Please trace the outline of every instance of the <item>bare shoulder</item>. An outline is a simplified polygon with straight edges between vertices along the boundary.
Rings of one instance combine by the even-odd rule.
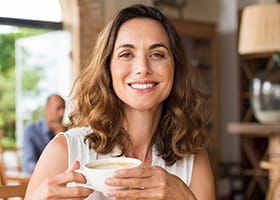
[[[44,150],[36,166],[34,173],[38,170],[44,169],[44,171],[47,170],[51,173],[54,173],[61,172],[67,169],[68,163],[68,151],[67,142],[65,136],[61,134],[57,136],[52,140],[51,140]],[[51,167],[45,164],[50,163],[50,159],[52,163],[56,163],[55,166]]]
[[[66,150],[66,154],[67,152],[67,147],[68,149],[67,145],[66,136],[65,138],[64,134],[61,134],[57,135],[54,139],[50,141],[48,145],[46,147],[44,151],[46,151],[46,152],[50,151],[53,151],[62,150],[64,154]],[[44,152],[42,152],[44,153],[46,153]]]
[[[47,178],[51,177],[62,172],[66,170],[68,166],[68,155],[67,142],[65,136],[61,134],[57,136],[52,140],[51,140],[44,150],[40,158],[37,163],[33,173],[29,182],[29,186],[28,187],[27,192],[30,192],[39,185]]]
[[[203,148],[199,153],[195,155],[195,159],[194,162],[192,179],[190,187],[195,195],[196,195],[198,199],[204,200],[205,199],[210,200],[215,199],[215,183],[212,168],[207,151]]]

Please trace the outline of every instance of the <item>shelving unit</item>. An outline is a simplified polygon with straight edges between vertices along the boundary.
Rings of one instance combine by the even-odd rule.
[[[272,54],[256,54],[258,55],[242,56],[239,57],[239,75],[240,79],[239,81],[240,105],[239,109],[240,117],[240,122],[237,124],[229,124],[229,132],[235,133],[240,135],[241,145],[241,158],[243,177],[243,186],[246,199],[250,199],[259,200],[265,199],[266,192],[268,187],[268,174],[265,170],[261,169],[259,165],[260,161],[264,159],[268,159],[268,149],[269,139],[267,131],[271,131],[272,126],[264,126],[263,124],[259,124],[254,116],[253,112],[250,105],[250,95],[249,88],[252,78],[259,72],[264,69],[272,66]]]
[[[215,176],[217,177],[218,173],[219,159],[219,149],[220,145],[219,132],[219,116],[218,101],[219,97],[218,80],[219,77],[218,72],[219,71],[217,59],[217,48],[216,29],[216,25],[212,23],[199,22],[179,19],[171,19],[172,22],[182,39],[187,50],[188,55],[193,65],[198,68],[202,76],[203,84],[206,88],[205,87],[205,92],[209,94],[213,100],[214,108],[212,116],[212,121],[209,127],[209,133],[212,137],[212,142],[208,150],[210,155]]]
[[[231,123],[227,126],[230,133],[240,135],[244,137],[242,143],[243,148],[244,152],[248,159],[251,164],[251,168],[243,168],[243,175],[251,177],[250,181],[247,187],[246,194],[246,199],[257,199],[255,188],[258,186],[263,194],[263,200],[268,190],[269,185],[276,182],[280,176],[280,172],[278,167],[262,168],[261,164],[263,160],[266,163],[280,162],[280,147],[279,143],[280,139],[280,123],[270,124],[263,124],[255,122],[241,122],[237,123]],[[254,145],[254,139],[258,139],[267,139],[268,143],[260,155],[259,146]],[[269,178],[267,181],[267,177]]]

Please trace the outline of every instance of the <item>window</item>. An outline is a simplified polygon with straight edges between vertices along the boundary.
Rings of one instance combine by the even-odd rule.
[[[61,9],[60,10],[59,0],[6,0],[0,0],[0,17],[11,18],[25,19],[34,20],[46,21],[55,22],[61,22],[62,20]]]
[[[70,54],[71,50],[70,33],[62,30],[62,15],[59,0],[8,0],[0,0],[0,38],[2,34],[20,33],[29,29],[30,35],[26,35],[15,40],[14,45],[14,66],[12,66],[15,76],[15,85],[14,92],[15,102],[14,109],[10,111],[15,113],[15,121],[13,125],[17,128],[12,129],[16,133],[3,133],[7,136],[16,140],[18,146],[21,146],[23,127],[28,123],[42,117],[42,107],[44,106],[46,98],[50,93],[59,93],[65,98],[66,102],[70,89],[72,70]],[[32,87],[25,82],[31,79],[38,79],[32,83]],[[0,47],[0,53],[4,49]],[[1,111],[0,113],[0,121],[1,123]],[[2,95],[0,90],[0,97]],[[6,130],[11,129],[3,128]],[[0,123],[0,129],[2,128]]]

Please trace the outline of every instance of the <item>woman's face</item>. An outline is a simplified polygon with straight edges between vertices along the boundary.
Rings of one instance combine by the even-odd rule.
[[[146,18],[136,18],[128,21],[123,24],[120,29],[117,36],[114,48],[110,67],[113,85],[116,95],[128,106],[133,109],[144,111],[156,108],[169,96],[173,84],[174,70],[174,64],[172,54],[169,43],[167,34],[161,24],[154,20]]]

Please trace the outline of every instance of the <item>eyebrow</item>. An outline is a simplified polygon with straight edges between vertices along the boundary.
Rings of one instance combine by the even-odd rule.
[[[134,45],[130,44],[121,44],[123,45],[119,45],[116,49],[125,48],[134,48]]]
[[[169,50],[169,48],[167,48],[167,46],[161,43],[154,43],[156,44],[152,44],[149,48],[150,50],[153,49],[161,47],[166,48],[164,49]],[[125,48],[130,48],[134,49],[136,47],[134,45],[130,44],[121,44],[123,45],[119,45],[116,49]]]
[[[167,50],[169,50],[169,48],[167,48],[167,46],[161,43],[157,43],[153,44],[148,48],[151,49],[162,47],[166,49]]]

